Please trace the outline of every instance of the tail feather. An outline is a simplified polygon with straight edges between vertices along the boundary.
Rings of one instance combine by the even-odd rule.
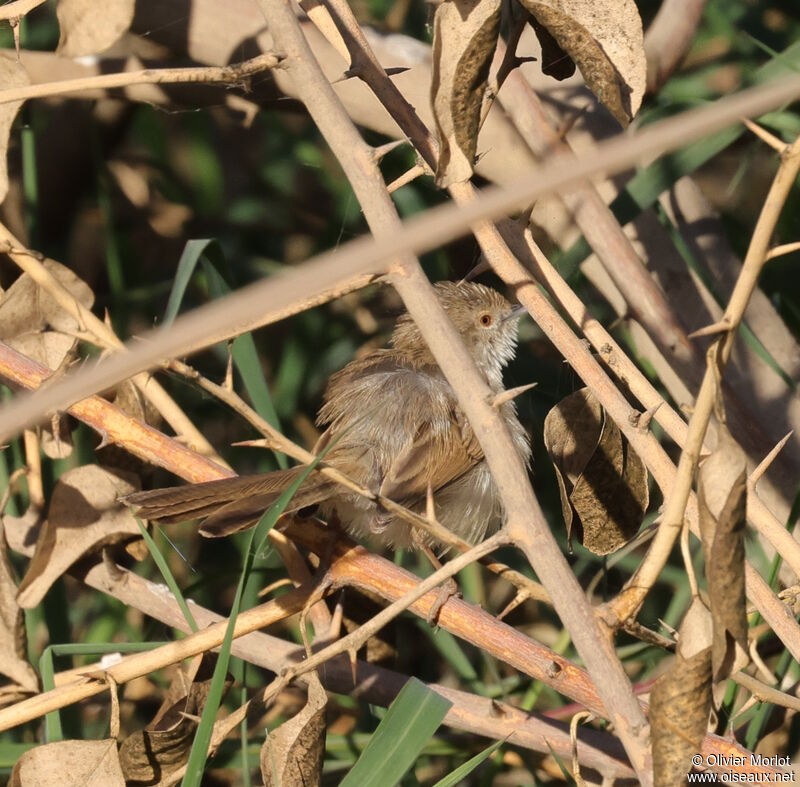
[[[255,525],[266,510],[275,503],[283,490],[278,490],[273,492],[257,495],[250,498],[235,501],[221,507],[207,517],[199,530],[204,537],[215,538],[230,535]],[[311,484],[304,483],[294,495],[285,510],[287,514],[315,504],[329,498],[336,484],[321,477],[317,483]]]
[[[231,478],[135,493],[122,498],[122,502],[134,506],[138,515],[165,523],[172,523],[193,519],[206,519],[202,532],[205,536],[216,537],[236,532],[256,523],[262,514],[306,468],[297,467],[291,469],[256,475]],[[335,484],[316,472],[312,472],[304,481],[290,502],[286,512],[294,511],[321,501],[330,495]]]

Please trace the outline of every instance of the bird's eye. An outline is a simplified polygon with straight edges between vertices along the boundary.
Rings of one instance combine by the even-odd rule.
[[[493,322],[492,314],[484,313],[480,315],[479,320],[480,324],[484,327],[490,327]]]

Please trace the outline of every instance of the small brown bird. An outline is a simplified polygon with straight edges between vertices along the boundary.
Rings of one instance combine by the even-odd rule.
[[[503,508],[480,446],[458,403],[457,399],[413,320],[406,313],[399,318],[391,339],[391,348],[376,350],[350,363],[330,379],[316,424],[327,427],[314,448],[316,454],[333,443],[324,461],[362,485],[417,512],[424,514],[429,487],[433,493],[436,515],[441,524],[468,542],[476,543],[500,523]],[[251,526],[304,469],[299,467],[268,473],[137,493],[125,498],[145,518],[169,522],[204,518],[201,534],[211,537],[225,536]],[[437,296],[493,392],[502,391],[502,369],[515,354],[519,312],[496,290],[476,283],[441,282],[435,285]],[[413,527],[370,500],[355,494],[314,470],[299,488],[286,511],[295,511],[317,504],[323,518],[335,513],[348,531],[388,547],[415,547],[430,541],[413,533]],[[527,465],[530,460],[529,438],[518,419],[513,401],[499,406],[520,456]]]

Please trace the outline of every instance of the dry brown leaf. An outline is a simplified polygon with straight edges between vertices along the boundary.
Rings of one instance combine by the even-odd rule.
[[[29,693],[38,691],[38,680],[35,672],[26,659],[26,636],[24,614],[17,601],[17,587],[14,572],[8,556],[4,528],[0,523],[0,672]]]
[[[576,69],[575,63],[570,57],[559,45],[547,29],[533,17],[529,17],[529,22],[537,37],[541,48],[541,59],[540,66],[543,73],[560,81],[571,77]]]
[[[714,682],[720,682],[749,663],[744,569],[745,561],[744,541],[746,520],[747,475],[746,456],[725,425],[720,423],[717,449],[702,463],[698,476],[698,501],[700,526],[705,556],[707,582],[714,628],[712,659]]]
[[[0,105],[0,204],[4,201],[8,191],[7,153],[11,128],[17,113],[24,101],[15,101]],[[14,52],[7,50],[0,52],[0,83],[4,88],[23,87],[30,84],[30,78]]]
[[[64,57],[78,57],[103,52],[117,42],[130,27],[135,9],[135,0],[106,0],[102,3],[95,0],[59,0],[56,10],[60,28],[60,35],[57,53]]]
[[[304,708],[291,719],[269,733],[261,750],[261,771],[265,787],[277,787],[281,785],[303,785],[310,787],[321,784],[322,768],[325,749],[327,696],[315,672],[310,674],[308,684],[308,699]]]
[[[37,331],[21,334],[8,340],[7,344],[29,358],[35,360],[53,370],[58,369],[76,346],[77,340],[71,336],[54,331]]]
[[[140,536],[140,531],[134,517],[127,507],[117,502],[118,497],[129,494],[139,487],[134,475],[119,471],[111,472],[97,465],[89,465],[66,471],[56,484],[49,507],[48,516],[41,529],[34,554],[20,588],[18,600],[23,609],[38,605],[52,584],[80,558],[107,545],[127,541]]]
[[[14,551],[21,554],[30,555],[35,547],[44,519],[44,513],[35,506],[31,504],[22,516],[3,515],[2,522],[8,546]]]
[[[188,760],[197,725],[195,718],[201,715],[206,701],[217,658],[215,654],[202,654],[194,658],[186,670],[180,670],[170,686],[165,699],[152,722],[143,730],[131,734],[121,744],[119,754],[122,770],[128,785],[155,784],[182,767]]]
[[[631,539],[639,529],[649,501],[647,471],[642,461],[626,442],[615,423],[606,417],[600,404],[590,391],[584,388],[567,397],[548,413],[544,426],[544,443],[555,466],[568,538],[572,537],[573,522],[577,526],[580,543],[594,553],[602,556],[613,552]]]
[[[670,787],[686,783],[686,774],[691,770],[691,756],[700,751],[705,734],[711,705],[711,649],[712,637],[710,613],[699,599],[695,598],[680,628],[676,657],[669,670],[658,678],[651,691],[649,712],[653,751],[653,770],[655,787]]]
[[[485,94],[491,61],[496,46],[500,20],[501,0],[445,0],[436,9],[434,21],[433,68],[431,100],[440,146],[436,182],[441,188],[471,178],[476,151],[482,102]]]
[[[60,415],[48,426],[41,429],[40,443],[43,454],[51,459],[63,459],[68,458],[71,454],[73,449],[72,436],[68,426],[69,422],[69,417]]]
[[[22,334],[40,331],[46,327],[65,333],[74,333],[82,328],[73,317],[63,310],[49,293],[41,288],[26,274],[21,274],[0,298],[0,340],[6,341]],[[67,267],[53,260],[45,259],[42,264],[57,281],[61,284],[84,306],[88,308],[93,304],[94,296],[88,285]]]
[[[643,43],[642,23],[634,0],[519,0],[522,4],[552,36],[563,51],[567,53],[580,70],[589,88],[623,126],[627,126],[640,107],[646,85],[646,60]]]
[[[109,739],[97,741],[68,740],[42,745],[25,752],[16,763],[8,787],[126,787],[120,766],[116,740]]]

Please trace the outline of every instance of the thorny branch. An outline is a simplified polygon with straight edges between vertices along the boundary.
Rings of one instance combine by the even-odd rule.
[[[781,163],[756,225],[741,271],[720,324],[725,334],[715,342],[701,387],[696,399],[672,489],[666,500],[661,524],[645,559],[626,585],[626,589],[609,605],[608,610],[617,620],[622,621],[634,616],[661,572],[682,526],[701,449],[717,393],[717,380],[725,368],[750,296],[757,285],[758,277],[766,261],[772,235],[787,198],[800,170],[800,137],[791,145],[786,147],[781,157]]]
[[[390,278],[452,387],[480,442],[498,488],[507,516],[506,533],[524,552],[551,597],[554,606],[598,686],[605,705],[642,784],[652,783],[647,721],[610,641],[605,637],[577,581],[553,537],[500,415],[491,406],[489,388],[480,376],[454,327],[448,320],[417,260],[408,255],[395,260],[390,267]],[[374,159],[321,70],[304,37],[291,6],[283,0],[259,0],[277,47],[287,55],[285,64],[302,100],[340,163],[355,192],[371,230],[378,239],[398,231],[401,225]]]

